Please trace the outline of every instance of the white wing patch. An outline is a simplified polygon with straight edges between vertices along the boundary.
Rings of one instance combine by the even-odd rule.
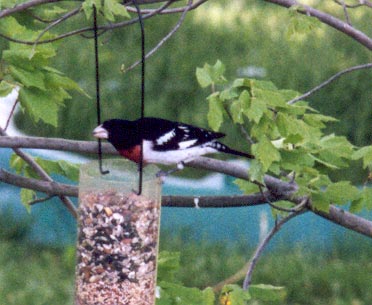
[[[186,149],[190,147],[196,143],[197,141],[197,139],[191,139],[193,140],[183,141],[178,143],[180,149]]]
[[[172,129],[172,130],[166,133],[160,137],[156,140],[156,145],[164,145],[162,144],[166,143],[176,135],[175,130],[176,129]]]

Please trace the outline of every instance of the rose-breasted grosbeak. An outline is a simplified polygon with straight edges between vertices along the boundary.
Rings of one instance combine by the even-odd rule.
[[[133,121],[117,119],[108,120],[94,129],[93,134],[96,138],[106,139],[113,145],[122,156],[137,163],[140,163],[140,153],[141,141],[143,141],[143,163],[173,164],[182,165],[202,155],[212,153],[216,153],[220,152],[248,158],[255,158],[250,154],[234,150],[215,140],[225,136],[225,134],[217,132],[210,131],[190,125],[158,118],[147,117]]]

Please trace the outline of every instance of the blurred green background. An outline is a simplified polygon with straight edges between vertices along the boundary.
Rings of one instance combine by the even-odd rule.
[[[146,63],[146,115],[178,120],[207,127],[207,104],[205,98],[210,92],[199,87],[195,77],[195,69],[206,62],[213,64],[219,58],[226,66],[226,76],[230,79],[240,76],[252,76],[273,81],[280,88],[287,88],[305,92],[339,71],[351,66],[370,61],[370,53],[348,37],[323,25],[309,31],[305,19],[294,17],[285,9],[259,1],[230,1],[214,0],[189,13],[179,31],[153,56]],[[254,279],[260,282],[286,286],[288,290],[288,304],[326,304],[349,305],[370,304],[372,297],[370,288],[372,265],[370,260],[371,246],[363,239],[341,241],[334,249],[320,253],[309,253],[304,245],[294,249],[284,248],[265,256],[256,271]],[[61,249],[33,247],[22,239],[22,229],[0,236],[0,305],[73,304],[74,248]],[[102,119],[117,117],[131,119],[138,118],[140,111],[140,67],[126,73],[121,72],[122,66],[127,67],[140,58],[140,41],[138,24],[101,35],[100,57],[102,96]],[[355,145],[366,145],[371,143],[371,71],[363,70],[346,75],[310,98],[311,105],[323,113],[337,117],[340,121],[331,125],[328,131],[347,136]],[[248,258],[252,249],[234,247],[208,242],[194,243],[183,236],[177,238],[161,236],[161,248],[169,250],[178,250],[182,247],[183,270],[179,276],[186,285],[202,287],[213,284],[235,272]],[[42,123],[35,124],[22,112],[18,113],[16,120],[18,126],[29,135],[52,136],[79,139],[91,139],[91,131],[96,121],[95,101],[74,93],[72,98],[60,112],[60,121],[57,130]],[[76,36],[59,43],[58,52],[55,62],[56,67],[78,82],[94,98],[94,64],[93,41]],[[145,21],[148,51],[176,24],[179,16],[164,15]],[[371,13],[366,8],[352,11],[351,16],[359,29],[371,35],[370,21]],[[237,127],[223,125],[223,131],[229,135],[225,142],[237,148],[245,146]],[[342,15],[342,10],[332,1],[318,1],[318,5]],[[354,168],[345,174],[354,177],[354,181],[361,181],[365,178],[360,169]],[[9,226],[3,216],[0,222],[0,231]],[[298,29],[305,32],[291,35],[291,31],[296,24]],[[72,28],[84,23],[82,19],[74,21]],[[6,47],[5,41],[0,40],[0,50]]]

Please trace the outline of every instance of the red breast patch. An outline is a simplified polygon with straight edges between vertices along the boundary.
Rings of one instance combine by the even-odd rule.
[[[140,145],[137,145],[129,149],[123,150],[119,150],[120,155],[121,155],[126,158],[137,163],[141,162],[140,161],[140,154],[141,148],[140,150]]]

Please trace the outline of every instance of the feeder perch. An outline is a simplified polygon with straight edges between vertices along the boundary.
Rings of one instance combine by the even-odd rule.
[[[155,304],[156,272],[160,218],[161,182],[156,176],[158,169],[154,166],[148,166],[144,168],[142,194],[138,196],[133,191],[138,185],[138,168],[134,163],[121,159],[104,160],[104,166],[109,169],[110,173],[106,175],[101,175],[96,161],[81,166],[79,192],[79,229],[77,245],[76,288],[75,305],[150,305]]]

